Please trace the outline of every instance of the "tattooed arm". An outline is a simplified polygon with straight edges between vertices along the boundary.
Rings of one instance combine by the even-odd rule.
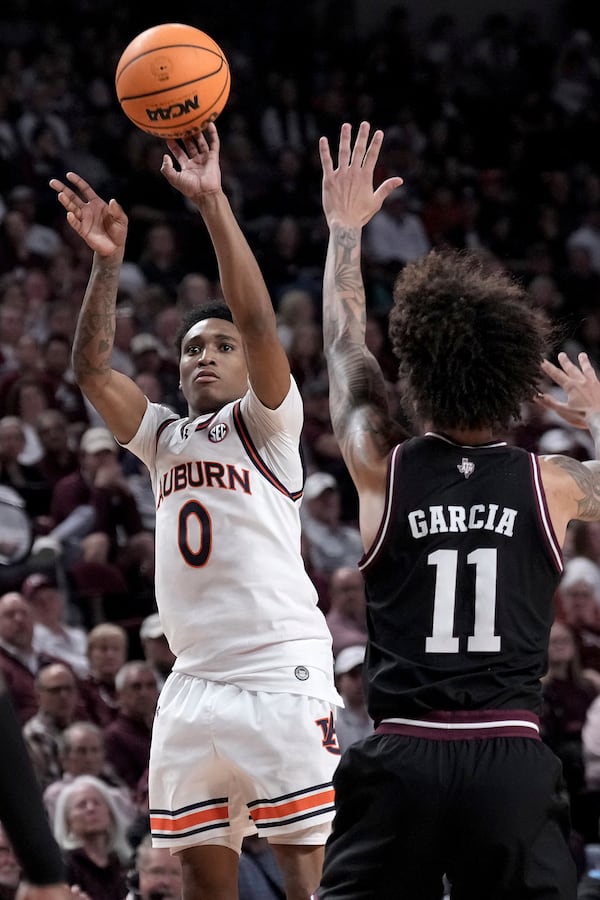
[[[330,410],[333,428],[346,464],[359,491],[368,490],[379,483],[388,452],[398,438],[399,428],[389,415],[384,378],[378,363],[365,345],[366,305],[361,269],[361,229],[381,207],[384,200],[403,180],[398,177],[389,178],[374,191],[373,174],[383,139],[382,131],[375,131],[368,147],[369,123],[362,122],[355,143],[351,149],[351,127],[346,123],[341,128],[338,159],[338,168],[334,169],[328,141],[321,137],[319,145],[323,174],[322,195],[323,207],[330,233],[324,274],[323,295],[323,332],[330,387]]]
[[[584,462],[565,456],[549,456],[543,458],[542,474],[553,521],[556,514],[567,523],[573,519],[592,521],[600,520],[600,383],[587,355],[581,352],[578,357],[579,366],[572,362],[564,352],[558,355],[558,367],[547,361],[542,362],[543,372],[565,391],[566,402],[559,401],[549,395],[543,395],[538,399],[542,405],[561,415],[571,426],[588,428],[593,439],[596,459]]]
[[[94,252],[92,267],[77,324],[73,345],[72,358],[75,377],[81,389],[119,441],[126,443],[135,435],[144,414],[147,402],[143,393],[130,378],[111,368],[110,362],[113,349],[116,318],[116,301],[127,233],[128,221],[124,211],[114,199],[107,203],[99,197],[85,180],[74,173],[69,172],[66,177],[73,187],[53,178],[49,184],[57,193],[59,201],[66,211],[68,223]]]

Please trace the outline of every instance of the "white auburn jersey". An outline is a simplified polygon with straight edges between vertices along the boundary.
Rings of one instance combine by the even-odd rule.
[[[303,421],[302,399],[293,379],[288,395],[276,411],[264,407],[250,388],[243,398],[227,405],[217,412],[191,419],[177,417],[169,408],[149,402],[138,431],[126,447],[146,464],[151,476],[156,505],[156,599],[163,629],[176,659],[173,669],[213,681],[233,683],[246,689],[305,694],[343,705],[334,685],[331,636],[301,556],[301,528],[299,512],[304,476],[298,445]]]

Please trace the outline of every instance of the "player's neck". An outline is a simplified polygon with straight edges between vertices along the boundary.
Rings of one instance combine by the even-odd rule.
[[[455,429],[446,427],[442,428],[437,427],[432,423],[427,423],[425,430],[444,435],[454,442],[461,445],[475,445],[491,443],[495,440],[496,436],[494,432],[491,428],[474,429]]]

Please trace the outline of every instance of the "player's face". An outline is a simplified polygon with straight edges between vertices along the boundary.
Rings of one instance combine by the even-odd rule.
[[[247,389],[247,367],[240,334],[235,325],[226,320],[212,318],[193,324],[182,340],[180,363],[180,373],[182,392],[188,403],[190,415],[194,416],[218,410],[228,403],[244,395]]]

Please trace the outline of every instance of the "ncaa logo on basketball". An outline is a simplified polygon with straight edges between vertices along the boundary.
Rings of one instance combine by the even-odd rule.
[[[229,431],[229,426],[225,423],[215,424],[208,432],[208,437],[211,442],[216,443],[220,442],[225,439]]]

